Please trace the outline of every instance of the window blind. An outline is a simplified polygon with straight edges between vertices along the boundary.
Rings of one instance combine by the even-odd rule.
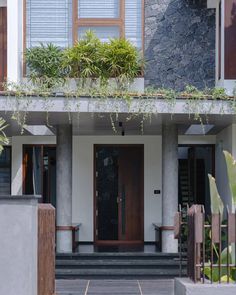
[[[52,43],[60,47],[69,47],[72,43],[72,0],[26,0],[26,44],[27,48],[35,46],[38,46],[41,42],[45,44]]]
[[[133,45],[140,49],[142,48],[142,0],[125,0],[125,37],[132,42]]]
[[[82,38],[86,31],[91,30],[95,33],[98,38],[103,42],[108,42],[109,40],[109,38],[118,38],[120,37],[119,34],[120,33],[119,28],[118,26],[94,26],[92,27],[79,27],[78,31],[79,39]]]
[[[78,0],[78,14],[79,18],[119,18],[119,10],[120,0]]]

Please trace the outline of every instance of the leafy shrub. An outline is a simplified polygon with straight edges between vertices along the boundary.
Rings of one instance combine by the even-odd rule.
[[[130,41],[123,39],[111,39],[109,43],[103,43],[103,57],[104,73],[106,73],[107,77],[112,77],[122,79],[126,79],[131,80],[137,76],[141,71],[141,59],[139,58],[139,54],[136,48],[132,45]]]
[[[64,51],[65,63],[65,67],[68,68],[69,74],[70,77],[79,78],[86,78],[90,77],[97,78],[102,75],[101,55],[101,51],[102,43],[95,35],[92,31],[87,31],[83,39],[79,40],[74,46]]]
[[[46,45],[42,44],[39,46],[30,48],[26,50],[25,56],[27,65],[30,71],[30,78],[52,78],[56,79],[59,78],[63,78],[66,74],[64,69],[63,64],[64,55],[62,50],[58,47],[50,43]]]
[[[82,80],[89,78],[93,80],[99,79],[102,83],[106,82],[109,78],[115,78],[120,86],[123,82],[127,82],[138,76],[141,70],[141,61],[137,49],[128,41],[124,39],[112,39],[107,43],[102,43],[96,35],[91,31],[87,31],[84,37],[77,42],[73,47],[63,50],[51,44],[45,45],[41,44],[40,46],[27,49],[25,56],[27,65],[30,71],[30,78],[39,78],[44,81],[47,85],[52,84],[49,80],[53,78],[55,82],[68,76],[74,78],[82,78]]]

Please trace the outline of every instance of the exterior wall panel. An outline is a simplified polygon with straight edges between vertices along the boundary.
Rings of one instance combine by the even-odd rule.
[[[207,9],[205,1],[168,0],[164,1],[160,0],[150,0],[145,2],[145,58],[146,62],[145,73],[145,86],[172,88],[178,90],[183,90],[186,85],[193,85],[199,88],[214,87],[215,83],[215,9]]]

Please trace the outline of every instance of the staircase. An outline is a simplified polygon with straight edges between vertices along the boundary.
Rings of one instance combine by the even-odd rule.
[[[179,254],[153,253],[102,253],[96,253],[56,254],[56,279],[131,279],[142,279],[171,278],[179,276],[179,264],[180,266]],[[186,272],[186,262],[184,262],[183,273],[184,275]]]

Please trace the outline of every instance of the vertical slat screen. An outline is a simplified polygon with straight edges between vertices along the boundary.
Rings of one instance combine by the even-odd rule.
[[[72,0],[26,0],[26,48],[37,46],[41,43],[45,44],[52,43],[62,48],[70,46],[72,43]]]
[[[132,42],[133,45],[140,49],[142,48],[142,0],[125,0],[125,37]]]
[[[119,18],[119,5],[120,1],[118,0],[78,0],[79,5],[78,6],[78,14],[79,18]]]

